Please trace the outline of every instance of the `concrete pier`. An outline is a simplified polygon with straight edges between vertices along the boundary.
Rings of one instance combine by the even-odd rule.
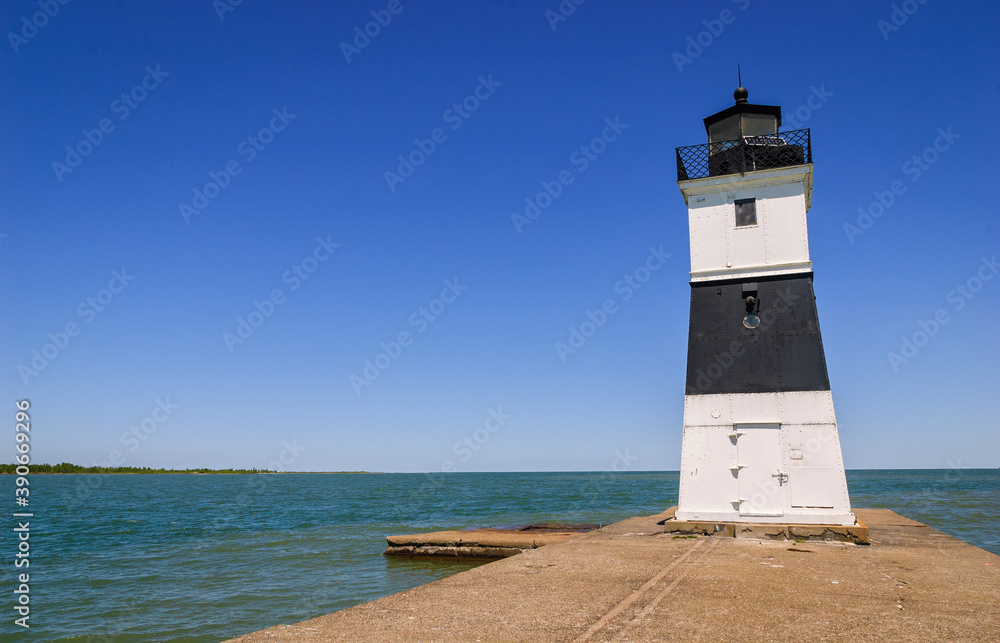
[[[828,541],[776,540],[665,533],[662,515],[631,519],[507,558],[413,589],[293,625],[276,626],[232,640],[244,643],[280,641],[754,641],[850,640],[855,641],[1000,641],[1000,557],[887,510],[854,510],[869,530],[870,545]]]

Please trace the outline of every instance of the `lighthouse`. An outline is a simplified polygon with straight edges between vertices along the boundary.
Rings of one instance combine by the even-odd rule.
[[[677,520],[796,524],[854,525],[813,289],[813,268],[809,253],[806,215],[811,205],[813,170],[810,130],[781,131],[781,107],[748,103],[748,90],[741,86],[734,92],[735,104],[704,119],[708,142],[676,149],[678,184],[688,210],[691,259],[690,319]]]

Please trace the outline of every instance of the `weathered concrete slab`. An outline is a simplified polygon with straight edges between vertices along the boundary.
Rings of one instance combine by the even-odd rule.
[[[492,528],[460,531],[442,531],[417,534],[388,536],[384,555],[464,557],[481,558],[503,558],[518,554],[525,550],[564,541],[597,528],[599,525],[530,525],[519,528],[503,529]]]
[[[608,641],[800,641],[807,640],[896,641],[1000,641],[1000,557],[891,512],[855,510],[870,529],[871,545],[821,541],[797,542],[668,534],[655,517],[632,519],[495,562],[420,587],[297,624],[277,626],[236,639],[244,643],[267,641]]]
[[[760,539],[783,540],[820,540],[849,542],[857,544],[869,544],[869,529],[859,518],[857,524],[852,526],[830,525],[799,525],[795,524],[712,522],[675,520],[674,513],[677,507],[673,507],[655,517],[657,523],[663,525],[666,533]],[[898,516],[902,520],[917,525],[921,524]]]
[[[735,537],[736,523],[691,521],[679,521],[674,519],[674,513],[677,507],[672,507],[665,512],[655,517],[656,523],[664,526],[664,531],[668,533],[690,535],[703,535],[708,536],[717,535],[725,537]]]

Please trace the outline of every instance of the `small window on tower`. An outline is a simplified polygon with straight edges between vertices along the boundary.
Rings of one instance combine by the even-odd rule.
[[[752,226],[757,224],[757,220],[755,203],[755,199],[745,199],[735,200],[735,222],[737,227]]]

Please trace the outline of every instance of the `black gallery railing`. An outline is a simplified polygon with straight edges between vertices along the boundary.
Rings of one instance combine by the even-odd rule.
[[[746,136],[741,139],[681,147],[676,148],[677,168],[678,181],[748,172],[803,164],[812,162],[810,134],[809,128],[759,136]]]

